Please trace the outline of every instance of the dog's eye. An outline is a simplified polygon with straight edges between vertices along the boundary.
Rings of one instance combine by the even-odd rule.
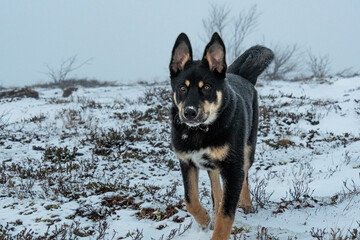
[[[187,90],[188,89],[184,86],[181,86],[180,89],[181,92],[185,93]]]
[[[204,87],[204,90],[208,90],[207,91],[211,89],[211,86],[208,84],[207,83]]]

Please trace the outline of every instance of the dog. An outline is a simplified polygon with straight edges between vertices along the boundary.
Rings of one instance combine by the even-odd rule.
[[[207,170],[210,179],[213,204],[213,211],[216,216],[212,240],[224,240],[230,237],[236,209],[238,205],[248,214],[252,206],[248,183],[248,171],[254,161],[258,123],[258,101],[257,92],[254,87],[258,77],[273,60],[274,54],[270,49],[258,45],[246,50],[228,69],[226,63],[226,52],[224,43],[218,33],[214,33],[204,52],[202,60],[194,61],[190,41],[186,34],[180,33],[174,45],[169,66],[172,92],[171,123],[171,140],[173,150],[179,159],[184,185],[186,209],[195,219],[202,229],[207,228],[211,220],[210,216],[199,201],[198,186],[199,169]],[[220,181],[220,175],[222,179],[222,187]]]

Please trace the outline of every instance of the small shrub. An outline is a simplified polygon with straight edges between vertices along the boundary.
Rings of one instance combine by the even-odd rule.
[[[268,182],[265,181],[265,179],[261,179],[260,181],[259,177],[256,177],[255,179],[255,183],[251,185],[253,186],[250,190],[250,192],[252,196],[253,201],[257,202],[256,203],[255,207],[255,211],[257,211],[259,207],[262,208],[266,207],[265,206],[270,204],[270,199],[273,193],[274,192],[268,193],[266,191],[266,187],[268,186]]]
[[[313,54],[309,51],[308,54],[308,60],[307,64],[309,71],[312,76],[312,77],[320,79],[324,78],[329,75],[330,69],[330,60],[328,55],[319,55],[317,56]]]
[[[311,196],[314,191],[309,188],[307,183],[302,179],[300,180],[296,179],[292,181],[292,188],[289,189],[289,193],[293,200],[298,200],[303,197],[307,197]]]
[[[43,156],[43,160],[45,161],[49,161],[53,163],[65,163],[74,161],[76,156],[77,151],[77,147],[74,147],[72,151],[69,150],[67,146],[65,147],[50,147],[46,149]]]

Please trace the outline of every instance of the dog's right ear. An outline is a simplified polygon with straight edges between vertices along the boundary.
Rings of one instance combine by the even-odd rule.
[[[182,33],[181,33],[176,40],[174,47],[173,46],[171,61],[169,67],[172,78],[174,76],[184,69],[186,63],[191,62],[192,62],[192,50],[191,45],[189,39],[186,34]]]

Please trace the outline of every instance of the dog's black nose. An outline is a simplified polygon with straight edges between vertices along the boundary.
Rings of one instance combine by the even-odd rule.
[[[190,121],[195,119],[196,118],[198,113],[197,112],[195,108],[193,107],[186,107],[184,113],[184,118],[185,116],[186,120],[190,120]]]

